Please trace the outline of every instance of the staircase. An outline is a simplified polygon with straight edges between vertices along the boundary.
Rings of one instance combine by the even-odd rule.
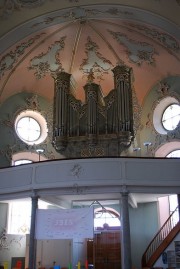
[[[152,267],[162,253],[173,240],[175,237],[180,231],[180,222],[178,218],[175,218],[175,214],[176,215],[178,211],[178,206],[172,213],[164,224],[159,231],[155,236],[148,246],[142,258],[142,268],[152,268]]]

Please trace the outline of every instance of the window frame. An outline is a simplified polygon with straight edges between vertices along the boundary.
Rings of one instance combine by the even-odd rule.
[[[168,132],[169,131],[165,129],[162,123],[162,116],[167,107],[173,104],[175,104],[180,105],[180,104],[179,100],[175,97],[171,96],[167,96],[160,100],[159,99],[153,113],[153,125],[155,129],[159,134],[166,135]]]
[[[30,143],[34,142],[34,143],[38,140],[39,140],[40,137],[42,132],[41,127],[39,123],[35,118],[29,116],[25,116],[23,117],[22,117],[17,121],[16,126],[16,132],[21,140],[22,140],[26,143]],[[31,120],[31,119],[35,121],[37,124],[39,128],[38,127],[37,134],[37,138],[33,139],[30,139],[30,136],[26,139],[23,133],[22,135],[20,131],[21,131],[21,130],[19,126],[18,126],[21,120],[22,121],[23,119],[27,119]]]
[[[47,123],[45,119],[40,112],[32,110],[23,110],[16,116],[14,124],[15,131],[17,136],[18,136],[20,140],[29,145],[36,145],[40,144],[46,139],[48,134]],[[29,117],[34,119],[39,124],[40,128],[40,135],[38,139],[32,141],[28,141],[22,138],[18,133],[17,129],[17,125],[19,121],[20,120],[25,117]]]
[[[178,124],[177,124],[175,128],[171,129],[167,129],[164,125],[163,121],[163,117],[166,110],[171,106],[175,105],[179,106],[180,109],[180,105],[176,103],[171,103],[173,104],[168,105],[164,110],[162,114],[161,121],[163,127],[167,132],[175,130],[177,128]]]
[[[12,161],[11,165],[13,166],[15,165],[15,161],[22,160],[22,159],[26,159],[31,161],[33,162],[26,165],[30,165],[34,162],[39,162],[39,154],[37,152],[21,151],[23,152],[19,152],[12,155]],[[41,156],[41,161],[45,161],[48,160],[42,153]]]

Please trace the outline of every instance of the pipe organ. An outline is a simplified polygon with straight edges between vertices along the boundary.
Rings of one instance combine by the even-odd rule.
[[[104,97],[100,86],[91,80],[84,86],[85,96],[85,102],[84,104],[79,100],[74,97],[70,90],[70,74],[63,72],[59,72],[55,78],[54,99],[53,137],[53,144],[56,150],[68,158],[104,156],[120,156],[122,152],[130,146],[134,137],[133,126],[133,110],[131,80],[131,69],[124,65],[118,65],[112,70],[114,74],[114,89],[110,91],[108,95]]]

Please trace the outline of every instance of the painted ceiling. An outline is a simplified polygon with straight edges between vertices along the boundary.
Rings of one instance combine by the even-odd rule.
[[[133,85],[139,104],[142,104],[147,94],[155,84],[160,83],[162,79],[171,75],[180,75],[180,51],[179,40],[180,34],[177,16],[171,21],[164,16],[160,7],[164,10],[164,15],[168,14],[167,10],[171,8],[174,12],[180,11],[179,1],[152,0],[151,7],[146,0],[141,8],[139,1],[127,1],[135,3],[126,6],[122,1],[115,1],[114,4],[102,3],[102,1],[82,1],[60,1],[42,1],[38,0],[24,1],[16,0],[2,1],[0,8],[0,20],[1,24],[0,31],[0,103],[15,93],[24,91],[33,92],[46,98],[52,100],[54,93],[54,78],[59,71],[64,71],[71,74],[71,90],[77,99],[84,101],[84,85],[90,80],[100,85],[105,97],[114,87],[114,83],[112,69],[118,64],[125,64],[133,69]],[[167,2],[171,2],[170,7]]]

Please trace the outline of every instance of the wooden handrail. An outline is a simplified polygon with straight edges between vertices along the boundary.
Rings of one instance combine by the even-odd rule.
[[[160,256],[161,252],[160,254],[158,250],[158,254],[155,255],[155,253],[158,249],[162,251],[162,249],[164,248],[160,247],[163,241],[167,238],[170,233],[174,229],[174,231],[172,235],[173,239],[177,233],[179,231],[180,227],[179,219],[176,220],[174,217],[175,215],[178,211],[178,205],[175,210],[174,210],[161,228],[150,243],[147,248],[142,258],[142,268],[150,265],[151,267],[154,263],[156,258],[156,261],[159,256]],[[166,243],[167,244],[163,245],[167,247],[170,242],[170,240],[166,240]],[[177,229],[175,229],[176,225],[177,227]]]

